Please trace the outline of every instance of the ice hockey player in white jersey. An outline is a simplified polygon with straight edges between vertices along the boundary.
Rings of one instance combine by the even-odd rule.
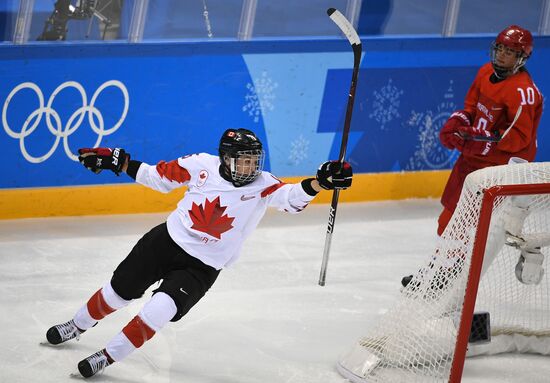
[[[70,321],[49,328],[45,336],[50,344],[59,344],[79,337],[106,316],[142,296],[149,287],[162,279],[162,282],[141,310],[104,348],[79,362],[78,369],[82,376],[88,378],[103,370],[112,363],[121,361],[142,345],[169,322],[177,322],[200,300],[213,284],[221,270],[237,260],[244,240],[253,232],[269,206],[295,214],[302,211],[321,189],[345,189],[352,185],[352,168],[347,162],[327,161],[318,168],[316,178],[308,178],[296,184],[286,184],[262,169],[264,154],[262,144],[253,132],[245,129],[227,129],[221,137],[218,156],[203,153],[190,155],[168,162],[161,161],[155,166],[131,159],[129,154],[122,148],[84,148],[79,150],[79,161],[96,174],[105,169],[117,173],[124,172],[141,184],[161,192],[167,192],[187,185],[187,192],[167,220],[144,235],[115,270],[111,278],[79,309]]]

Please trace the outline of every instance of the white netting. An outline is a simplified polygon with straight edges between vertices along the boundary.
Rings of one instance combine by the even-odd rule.
[[[466,181],[455,213],[428,260],[402,292],[399,302],[338,363],[338,371],[354,382],[441,382],[449,379],[464,297],[484,190],[497,185],[550,184],[550,163],[525,163],[487,168],[471,174]],[[540,248],[545,255],[543,269],[549,272],[550,242],[550,194],[497,197],[494,203],[475,311],[489,311],[493,335],[518,333],[522,335],[543,337],[550,335],[550,282],[546,272],[540,284],[523,285],[516,277],[515,269],[520,253],[518,247],[527,245],[520,239],[529,238],[527,243]],[[505,245],[506,241],[516,246]]]

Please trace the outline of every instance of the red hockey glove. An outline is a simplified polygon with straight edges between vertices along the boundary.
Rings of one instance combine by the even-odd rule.
[[[463,154],[467,156],[487,156],[496,146],[496,142],[492,141],[483,141],[470,139],[465,141],[462,151]]]
[[[471,126],[464,126],[459,128],[459,134],[464,138],[465,142],[462,151],[463,154],[470,156],[485,156],[491,152],[496,147],[496,143],[500,140],[500,136],[496,134],[483,129],[475,128]]]
[[[498,133],[491,132],[486,130],[475,127],[469,126],[461,126],[458,131],[461,137],[466,140],[498,142],[501,138]]]
[[[449,149],[455,149],[461,151],[464,144],[464,139],[460,136],[459,131],[459,127],[468,127],[471,125],[469,115],[464,111],[460,110],[454,112],[443,126],[440,132],[440,140],[443,146]]]
[[[347,162],[333,161],[327,161],[320,165],[316,175],[316,178],[322,188],[327,190],[340,189],[346,189],[351,186],[353,174],[351,165]]]
[[[117,175],[119,175],[125,162],[130,159],[130,154],[126,153],[124,149],[118,148],[113,149],[109,148],[82,148],[78,150],[79,154],[79,160],[86,168],[95,173],[98,174],[104,169],[111,170]]]

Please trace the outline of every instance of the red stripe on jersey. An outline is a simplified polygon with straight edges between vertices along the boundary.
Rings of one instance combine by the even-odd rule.
[[[283,186],[287,184],[283,182],[279,182],[281,183],[275,184],[263,190],[261,194],[261,198],[264,198],[271,194]]]
[[[117,310],[110,307],[106,302],[102,294],[100,289],[91,297],[87,303],[87,308],[89,313],[92,318],[96,320],[100,320],[109,314]]]
[[[150,339],[155,335],[155,331],[152,329],[137,315],[124,327],[122,331],[131,343],[137,348],[141,347],[146,341]]]
[[[183,183],[190,180],[190,176],[189,172],[178,164],[177,159],[169,162],[161,161],[156,165],[156,169],[159,175],[169,180],[170,181],[174,181],[179,183]]]

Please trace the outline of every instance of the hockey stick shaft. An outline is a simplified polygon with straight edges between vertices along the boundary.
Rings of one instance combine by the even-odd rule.
[[[501,139],[502,139],[508,134],[519,118],[520,114],[521,116],[522,109],[522,105],[520,105],[517,111],[514,119],[510,125],[500,138]]]
[[[345,35],[352,47],[354,56],[354,62],[350,88],[347,102],[347,106],[341,143],[339,156],[339,160],[342,164],[345,159],[348,139],[350,128],[357,83],[362,48],[360,39],[350,22],[337,10],[333,8],[328,8],[327,13]],[[324,286],[326,281],[326,276],[332,237],[336,216],[339,194],[339,189],[334,189],[329,214],[325,243],[319,281],[319,286]]]
[[[510,125],[502,135],[503,136],[495,137],[474,136],[468,137],[462,137],[469,140],[485,142],[498,142],[504,138],[510,131],[513,127],[519,118],[521,114],[522,110],[522,105],[520,105],[512,122]]]

